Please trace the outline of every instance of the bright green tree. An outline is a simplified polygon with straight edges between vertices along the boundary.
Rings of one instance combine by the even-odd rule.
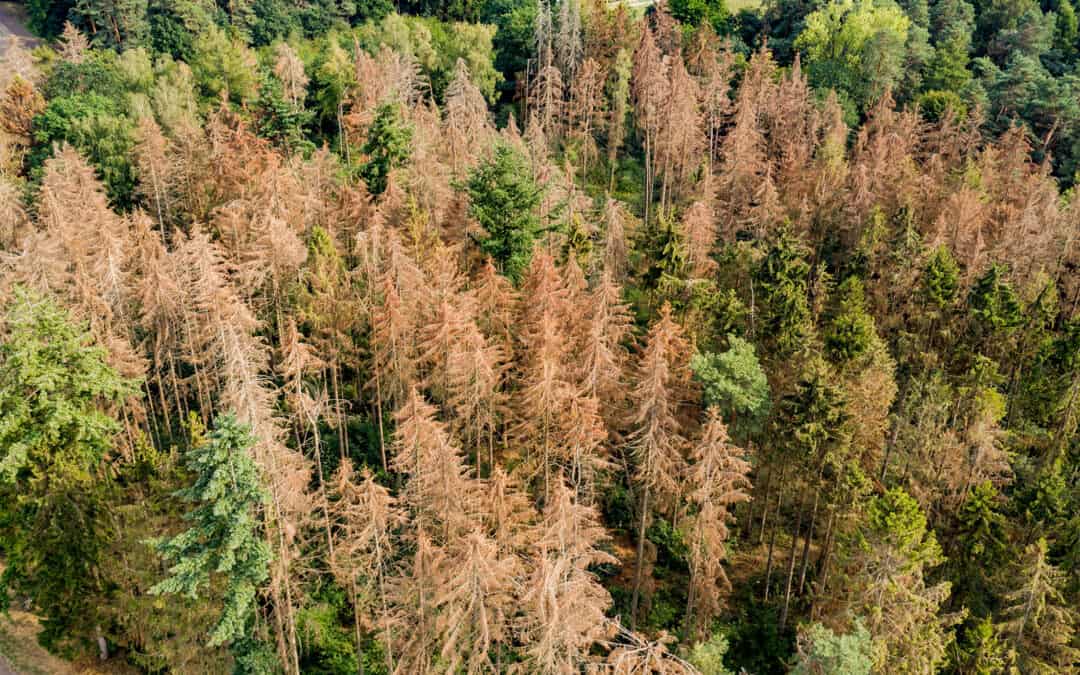
[[[17,287],[5,310],[4,330],[0,335],[0,546],[5,564],[0,581],[0,600],[7,603],[13,594],[29,599],[44,621],[40,641],[54,647],[59,638],[73,632],[89,636],[95,611],[91,601],[100,584],[95,571],[103,541],[98,514],[103,507],[101,487],[103,462],[114,446],[114,438],[122,430],[114,415],[117,403],[136,392],[135,386],[106,364],[106,352],[93,344],[86,328],[73,323],[66,311],[48,299]]]
[[[824,340],[826,353],[833,362],[840,365],[853,362],[865,355],[871,348],[876,335],[874,320],[867,310],[863,286],[858,277],[851,276],[841,283],[836,294],[836,310],[825,331]]]
[[[873,644],[870,634],[861,621],[856,621],[853,630],[847,634],[836,634],[830,629],[818,623],[814,623],[800,633],[798,657],[789,675],[869,675],[873,666]]]
[[[221,616],[209,637],[209,646],[216,646],[237,640],[248,634],[259,586],[267,579],[272,552],[259,535],[259,509],[268,499],[261,485],[258,468],[249,453],[254,441],[249,428],[241,424],[230,414],[218,418],[213,431],[205,442],[187,451],[186,465],[195,476],[194,484],[176,493],[183,499],[197,505],[185,517],[193,526],[173,537],[153,541],[163,559],[171,564],[168,576],[150,589],[151,594],[183,594],[192,599],[216,577],[222,578],[226,587]]]
[[[696,353],[691,360],[691,367],[695,377],[703,384],[703,396],[706,406],[716,405],[728,415],[733,427],[741,425],[747,429],[756,428],[767,414],[770,404],[769,385],[752,343],[737,336],[728,334],[728,350],[720,353]]]
[[[469,212],[485,230],[478,240],[481,251],[493,259],[501,272],[516,283],[529,264],[535,239],[542,231],[536,211],[542,197],[542,189],[536,185],[529,163],[521,153],[508,145],[500,143],[493,150],[490,156],[474,168],[462,186],[470,198]]]
[[[911,21],[893,0],[832,0],[806,16],[804,29],[795,40],[794,46],[805,54],[805,63],[808,75],[816,87],[836,89],[849,113],[862,112],[882,94],[896,84],[902,75],[908,35]]]
[[[949,582],[927,584],[931,571],[943,561],[941,548],[916,500],[900,488],[894,488],[871,500],[856,535],[846,544],[844,573],[837,583],[842,585],[841,593],[849,598],[849,610],[856,616],[862,616],[875,643],[875,672],[933,672],[944,660],[953,638],[950,628],[960,617],[939,614],[941,604],[950,596]]]

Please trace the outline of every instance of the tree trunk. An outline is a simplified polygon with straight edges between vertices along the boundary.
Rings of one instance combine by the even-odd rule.
[[[784,601],[780,615],[778,632],[783,633],[786,627],[789,610],[796,555],[797,543],[802,525],[803,513],[803,509],[800,508],[796,519],[796,523],[789,552],[789,557],[787,569]]]
[[[630,626],[631,631],[635,630],[640,591],[643,579],[645,534],[648,512],[649,490],[648,486],[643,486],[639,531],[638,535],[635,577],[631,606]]]
[[[814,500],[809,523],[804,538],[804,543],[800,571],[798,589],[798,593],[801,597],[804,588],[808,565],[810,547],[812,538],[815,530],[816,514],[819,506],[820,488],[820,481],[819,483],[819,489],[815,490]]]

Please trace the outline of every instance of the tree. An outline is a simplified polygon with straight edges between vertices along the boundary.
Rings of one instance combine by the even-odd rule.
[[[541,231],[537,211],[543,191],[535,182],[530,165],[520,153],[509,145],[497,143],[490,156],[471,171],[466,182],[459,187],[469,196],[469,214],[478,221],[484,232],[477,239],[480,250],[491,257],[504,275],[517,283],[529,263],[535,238]]]
[[[697,511],[691,515],[689,528],[689,553],[690,581],[687,597],[685,624],[688,634],[694,636],[702,627],[706,630],[721,608],[723,595],[731,586],[721,565],[726,556],[725,543],[728,533],[727,522],[733,519],[732,508],[739,503],[749,501],[751,485],[748,476],[752,466],[743,457],[744,451],[730,444],[725,426],[716,407],[710,408],[700,439],[690,453],[691,463],[687,478],[688,501]]]
[[[400,105],[387,103],[380,106],[368,131],[367,139],[361,151],[369,158],[359,169],[359,175],[364,179],[371,194],[377,196],[385,192],[389,175],[392,170],[405,165],[411,155],[412,128],[403,122]]]
[[[86,329],[76,324],[54,301],[17,287],[6,304],[0,344],[0,545],[6,561],[0,583],[0,596],[6,604],[12,591],[30,599],[44,619],[40,641],[50,647],[71,631],[88,637],[96,611],[92,598],[100,588],[96,569],[105,539],[101,520],[103,468],[122,428],[115,416],[119,403],[134,392],[136,383],[125,379],[106,364],[105,349],[94,345]]]
[[[811,83],[818,87],[835,89],[849,113],[863,112],[885,92],[898,82],[901,74],[910,21],[901,8],[891,1],[876,3],[871,0],[838,0],[829,3],[809,14],[805,20],[805,27],[795,40],[794,46],[805,54],[805,64]]]
[[[248,453],[255,442],[249,427],[238,423],[232,413],[219,416],[206,442],[191,448],[186,454],[187,467],[195,476],[194,484],[178,492],[178,496],[197,505],[185,518],[193,523],[190,528],[170,538],[160,538],[153,542],[165,562],[171,563],[168,576],[150,589],[151,594],[183,594],[190,598],[198,597],[201,590],[219,577],[226,585],[222,614],[208,637],[208,646],[215,646],[238,641],[248,636],[260,586],[268,579],[272,553],[260,534],[259,511],[270,499],[262,488],[258,468]]]
[[[1064,576],[1047,558],[1048,545],[1045,539],[1040,539],[1027,547],[1012,576],[1011,590],[1005,595],[1001,626],[1002,634],[1017,653],[1019,665],[1024,672],[1043,674],[1070,672],[1080,658],[1080,650],[1073,646],[1078,619],[1075,608],[1070,606],[1060,590]]]
[[[790,671],[791,675],[829,675],[843,673],[847,675],[870,675],[873,668],[873,645],[870,634],[862,622],[857,620],[853,630],[847,634],[837,634],[827,627],[817,622],[799,632],[797,660]]]
[[[926,580],[932,569],[942,562],[941,549],[932,530],[928,529],[925,516],[913,498],[899,488],[894,488],[870,501],[864,520],[848,543],[845,551],[844,574],[836,578],[835,585],[852,616],[862,616],[874,644],[874,669],[886,669],[892,672],[929,672],[944,661],[952,636],[948,629],[960,618],[938,612],[951,591],[948,581],[929,586]]]
[[[689,346],[682,329],[672,318],[670,305],[665,304],[646,337],[637,370],[633,398],[636,402],[631,417],[632,431],[629,438],[629,445],[635,461],[635,478],[638,485],[638,541],[634,588],[631,606],[631,631],[635,622],[644,571],[644,542],[651,506],[649,497],[658,496],[662,502],[670,503],[678,493],[680,476],[685,462],[683,455],[687,441],[678,416],[680,406],[690,399]]]
[[[718,354],[708,352],[695,354],[691,360],[691,367],[695,376],[702,384],[705,406],[717,406],[728,414],[732,426],[746,430],[756,429],[763,421],[770,408],[770,394],[768,381],[755,352],[753,343],[730,333],[727,337],[728,349]]]

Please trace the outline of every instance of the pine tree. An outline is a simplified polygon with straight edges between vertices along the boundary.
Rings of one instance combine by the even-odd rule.
[[[614,559],[599,548],[608,537],[595,510],[576,501],[572,490],[560,477],[554,484],[535,537],[535,556],[522,599],[523,615],[519,622],[526,647],[524,651],[527,672],[554,674],[577,672],[591,661],[590,649],[608,634],[605,612],[611,603],[610,595],[588,568],[592,564],[614,563]]]
[[[635,463],[635,479],[638,485],[638,516],[639,520],[635,579],[631,610],[631,630],[634,626],[643,579],[645,534],[651,510],[650,497],[657,497],[661,504],[670,504],[679,493],[679,481],[685,462],[684,453],[687,442],[679,416],[679,408],[689,400],[689,346],[679,325],[672,319],[670,306],[665,304],[646,337],[637,370],[637,376],[632,398],[635,403],[631,418],[632,431],[629,437],[629,444]]]
[[[725,541],[728,535],[728,521],[733,520],[732,509],[736,504],[750,500],[748,475],[751,469],[750,464],[742,457],[743,451],[729,443],[727,429],[717,408],[713,407],[709,411],[700,439],[690,453],[691,464],[687,478],[688,501],[698,511],[691,516],[689,553],[690,585],[687,595],[685,625],[688,635],[697,635],[701,629],[706,629],[722,607],[722,595],[731,587],[721,564],[725,557]]]
[[[123,428],[117,418],[117,406],[135,391],[136,383],[123,377],[107,364],[103,347],[96,345],[84,325],[75,324],[68,313],[52,300],[16,286],[7,300],[0,330],[0,466],[0,510],[5,524],[0,533],[0,546],[6,562],[0,581],[6,605],[9,592],[31,600],[37,612],[46,619],[42,642],[51,646],[68,631],[77,630],[96,614],[94,594],[102,590],[95,570],[106,535],[100,513],[104,509],[102,489],[108,478],[105,466],[116,446],[115,439]]]
[[[261,486],[258,468],[248,453],[255,442],[249,427],[240,424],[232,414],[225,414],[216,420],[214,429],[206,441],[187,452],[187,465],[195,476],[195,482],[177,494],[182,498],[197,505],[185,516],[194,525],[173,537],[156,540],[154,544],[165,561],[170,564],[167,577],[150,589],[151,594],[183,594],[194,598],[213,578],[223,578],[226,585],[224,604],[219,621],[208,637],[208,645],[215,646],[236,641],[248,635],[256,604],[256,595],[268,578],[272,553],[260,535],[259,513],[268,498]]]
[[[1003,598],[1004,608],[1001,613],[1000,628],[1004,637],[1017,653],[1020,668],[1025,672],[1044,674],[1074,672],[1080,656],[1080,651],[1074,645],[1077,623],[1076,610],[1068,604],[1060,589],[1063,582],[1063,575],[1047,558],[1047,541],[1041,538],[1027,547],[1012,576],[1011,589]]]
[[[942,562],[941,551],[933,531],[927,528],[926,518],[913,498],[897,487],[871,501],[864,519],[845,553],[844,574],[836,578],[834,592],[842,596],[851,615],[862,616],[875,644],[875,669],[887,669],[894,672],[928,672],[944,661],[952,636],[948,629],[960,619],[954,615],[942,615],[939,610],[951,591],[948,581],[929,586],[926,579],[932,569]]]

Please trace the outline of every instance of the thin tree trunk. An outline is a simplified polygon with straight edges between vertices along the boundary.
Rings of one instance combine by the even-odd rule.
[[[774,564],[774,556],[775,546],[779,528],[774,523],[771,534],[768,551],[766,573],[766,578],[764,592],[764,601],[768,602],[771,584],[771,580]],[[782,489],[778,495],[776,509],[776,519],[778,524],[783,503],[783,493]]]
[[[796,525],[793,534],[789,555],[787,570],[784,601],[780,615],[778,632],[783,633],[785,629],[788,616],[794,572],[797,544],[798,539],[802,525],[803,511],[800,507],[796,521]]]
[[[632,593],[630,624],[631,631],[635,630],[640,591],[643,579],[644,559],[644,546],[646,526],[648,512],[649,488],[646,484],[643,488],[639,530],[638,535],[636,564],[634,588]]]
[[[820,480],[818,484],[818,489],[815,489],[815,493],[811,515],[805,535],[799,577],[798,594],[802,596],[807,572],[808,565],[810,546],[815,527],[816,516],[819,504],[820,490]]]

